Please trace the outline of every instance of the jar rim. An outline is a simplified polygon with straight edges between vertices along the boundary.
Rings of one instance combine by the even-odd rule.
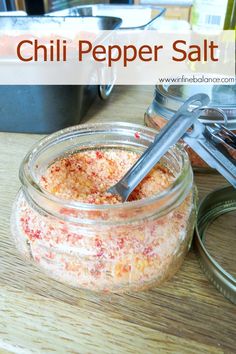
[[[165,198],[170,193],[175,193],[182,190],[186,184],[186,178],[191,167],[188,155],[184,148],[177,144],[168,151],[174,153],[174,151],[181,155],[181,163],[182,161],[181,171],[172,183],[163,191],[142,199],[116,204],[91,204],[73,200],[60,198],[48,192],[40,186],[30,169],[30,163],[40,152],[45,151],[47,148],[61,139],[75,133],[92,131],[95,129],[108,128],[106,129],[122,128],[127,130],[139,132],[141,131],[147,134],[153,141],[157,133],[154,129],[138,124],[123,122],[101,122],[97,123],[90,123],[77,125],[60,130],[43,138],[33,145],[21,163],[19,177],[22,184],[25,188],[31,187],[36,193],[53,202],[64,207],[87,211],[99,211],[114,210],[144,207]]]

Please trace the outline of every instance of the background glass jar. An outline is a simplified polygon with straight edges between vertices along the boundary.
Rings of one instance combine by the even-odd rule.
[[[160,162],[175,175],[175,181],[165,190],[159,194],[140,200],[112,205],[94,205],[71,200],[62,200],[41,188],[39,181],[53,161],[75,152],[98,149],[123,149],[140,153],[152,142],[156,133],[152,129],[126,123],[100,123],[102,124],[81,125],[65,129],[42,140],[27,154],[20,168],[20,178],[22,185],[13,207],[11,224],[13,238],[19,251],[27,258],[38,264],[49,276],[73,286],[98,291],[119,291],[138,290],[159,284],[173,275],[181,264],[190,245],[195,221],[195,202],[192,171],[187,154],[182,148],[176,146],[167,153]]]
[[[189,97],[197,93],[205,93],[209,95],[210,99],[210,103],[208,109],[204,110],[203,116],[199,119],[206,124],[211,124],[215,122],[225,124],[222,114],[216,115],[217,113],[211,108],[219,108],[225,112],[228,118],[227,126],[231,131],[236,131],[236,85],[231,85],[227,86],[223,85],[216,85],[212,86],[208,85],[203,85],[199,86],[195,85],[165,85],[163,86],[159,85],[155,87],[154,100],[148,108],[144,116],[145,124],[150,127],[155,129],[160,130]],[[191,149],[185,145],[185,147],[188,152],[193,168],[208,170],[210,171],[210,167]]]

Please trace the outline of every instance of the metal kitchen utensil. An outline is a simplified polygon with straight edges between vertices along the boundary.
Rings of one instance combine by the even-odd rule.
[[[183,135],[193,124],[201,114],[201,108],[209,103],[209,97],[205,94],[197,94],[188,99],[175,114],[169,122],[165,126],[156,137],[154,141],[125,175],[120,181],[109,189],[108,192],[113,194],[118,195],[122,198],[122,201],[126,201],[130,194],[169,149],[172,146],[178,142]]]
[[[209,166],[218,170],[236,189],[236,136],[224,126],[214,123],[210,125],[205,125],[198,120],[203,110],[209,108],[205,107],[209,101],[209,97],[205,94],[198,94],[189,98],[184,104],[161,130],[153,142],[132,167],[119,182],[110,188],[108,192],[118,195],[122,198],[122,201],[126,201],[130,194],[134,189],[168,150],[172,146],[182,138]],[[227,124],[227,116],[222,110],[215,108],[214,110],[222,114]]]
[[[213,141],[218,144],[222,144],[222,145],[227,151],[232,158],[236,160],[236,138],[235,134],[225,127],[225,126],[217,124],[214,124],[214,127],[210,127],[208,126],[206,127],[209,132],[210,136],[211,136]]]
[[[117,4],[95,4],[93,5],[86,5],[78,6],[54,12],[47,14],[47,16],[58,16],[76,16],[80,17],[87,16],[111,16],[120,17],[122,21],[121,29],[136,29],[140,30],[149,29],[155,29],[156,24],[159,22],[159,18],[164,15],[166,9],[156,6],[148,5],[139,5]]]
[[[57,34],[57,31],[75,31],[72,33],[78,33],[81,31],[85,31],[96,32],[100,30],[112,30],[116,29],[121,25],[122,21],[119,17],[101,16],[80,17],[56,16],[8,16],[10,15],[0,17],[0,27],[1,31],[8,31],[13,30],[18,31],[22,30],[23,31],[29,30],[37,33],[38,30],[48,30],[49,35],[52,33]]]
[[[236,138],[235,134],[223,126],[218,124],[214,124],[211,126],[205,125],[196,120],[193,125],[193,129],[190,131],[185,133],[182,138],[210,167],[214,168],[222,175],[236,188],[236,150],[235,146]]]
[[[173,115],[188,98],[197,93],[205,93],[211,98],[207,108],[202,111],[202,115],[199,119],[201,123],[208,124],[214,123],[225,124],[224,120],[222,118],[222,114],[215,112],[215,106],[223,111],[224,111],[228,119],[227,128],[231,130],[236,130],[236,84],[232,85],[157,85],[155,89],[155,100],[154,98],[156,114],[162,116],[165,120],[169,120]]]
[[[225,247],[221,250],[221,244],[218,245],[217,251],[214,251],[215,247],[215,243],[220,241],[225,243],[230,241],[230,237],[225,239],[223,234],[217,242],[214,232],[210,232],[209,228],[218,217],[222,218],[218,221],[222,224],[222,229],[228,228],[227,219],[223,220],[228,214],[236,211],[236,190],[232,187],[225,187],[225,188],[217,190],[207,195],[200,205],[198,211],[196,229],[196,233],[194,239],[194,245],[198,255],[200,264],[207,277],[220,292],[233,303],[236,304],[236,288],[235,267],[232,267],[235,260],[234,255],[231,250],[234,246],[230,242],[229,247]],[[233,236],[234,228],[231,224],[231,239]]]

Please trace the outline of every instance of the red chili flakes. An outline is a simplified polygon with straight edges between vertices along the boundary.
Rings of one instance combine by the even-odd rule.
[[[97,254],[96,256],[99,258],[103,256],[105,250],[102,248]]]
[[[60,211],[60,213],[64,215],[76,217],[78,216],[78,212],[76,210],[64,208],[61,208]]]
[[[179,213],[176,213],[176,218],[179,220],[183,219],[183,215]]]
[[[136,131],[134,135],[136,139],[140,139],[140,134],[137,132]]]
[[[103,156],[102,152],[98,151],[96,151],[96,157],[99,159],[101,159]]]
[[[27,224],[24,226],[23,227],[24,233],[30,237],[31,231]]]
[[[105,268],[105,264],[104,263],[100,261],[97,265],[96,268],[99,270],[101,270]]]
[[[144,254],[146,256],[151,254],[153,250],[152,247],[149,246],[145,248],[143,252],[143,256]]]
[[[62,227],[64,228],[60,228],[60,229],[63,234],[67,234],[68,232],[68,230],[66,226]]]
[[[47,183],[47,180],[45,176],[41,176],[42,181],[45,183]]]
[[[41,230],[38,229],[34,230],[29,227],[29,217],[21,217],[20,220],[22,223],[22,227],[24,231],[25,235],[26,234],[30,240],[41,239]]]
[[[65,167],[67,167],[71,166],[71,161],[68,159],[66,159],[65,162]]]
[[[37,230],[32,233],[32,237],[36,239],[41,239],[41,230]]]
[[[101,276],[101,272],[99,270],[95,269],[91,269],[90,274],[91,272],[91,275],[95,276],[93,277],[97,277]]]
[[[164,224],[165,226],[165,219],[163,218],[161,218],[156,221],[157,225],[163,226]]]
[[[71,244],[76,244],[76,242],[77,242],[83,238],[82,236],[75,233],[68,233],[66,239],[66,241],[70,243]]]
[[[125,248],[124,247],[124,238],[120,238],[117,242],[119,249]]]
[[[97,247],[101,247],[102,245],[102,241],[100,239],[96,238],[95,241],[96,248]]]
[[[33,241],[37,239],[41,239],[42,238],[41,235],[41,230],[37,230],[35,231],[29,228],[27,224],[24,228],[24,231],[27,236],[28,236],[29,240],[32,240]]]
[[[131,266],[129,265],[124,265],[122,269],[123,274],[124,273],[126,273],[130,272],[131,268]]]

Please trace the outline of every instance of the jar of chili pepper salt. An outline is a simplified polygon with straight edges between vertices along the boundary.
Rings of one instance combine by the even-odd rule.
[[[146,127],[125,123],[101,123],[76,126],[62,130],[43,139],[31,149],[24,159],[20,168],[20,178],[22,186],[14,203],[11,219],[11,230],[16,246],[23,256],[37,264],[48,276],[72,286],[96,291],[119,292],[144,289],[155,286],[170,278],[179,268],[190,245],[195,221],[195,195],[193,183],[193,176],[187,153],[179,145],[172,148],[132,193],[128,201],[123,204],[117,197],[106,192],[109,187],[119,180],[154,139],[156,132]]]
[[[205,93],[209,96],[211,101],[206,109],[205,108],[200,119],[201,123],[209,124],[217,123],[226,125],[229,130],[236,131],[236,85],[213,85],[215,86],[205,85],[200,86],[196,85],[157,85],[155,88],[154,97],[153,101],[146,111],[144,118],[146,125],[159,131],[176,112],[185,101],[191,96],[197,93]],[[189,155],[193,168],[199,170],[210,171],[210,168],[192,149],[185,145],[185,147]],[[218,113],[214,108],[220,109],[228,118],[226,123],[220,111]]]

